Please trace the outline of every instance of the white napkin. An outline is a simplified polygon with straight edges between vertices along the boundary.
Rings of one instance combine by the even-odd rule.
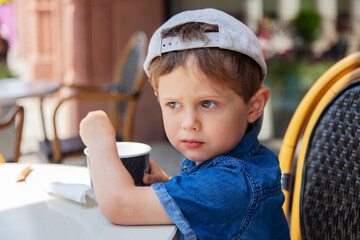
[[[97,202],[96,199],[95,193],[92,187],[88,185],[84,184],[73,184],[57,182],[52,182],[44,189],[46,192],[54,194],[73,201],[80,203],[86,204],[86,196],[87,196]]]

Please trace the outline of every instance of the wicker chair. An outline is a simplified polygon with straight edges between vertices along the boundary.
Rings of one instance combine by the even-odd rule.
[[[292,239],[360,239],[360,79],[360,51],[342,59],[321,76],[305,96],[296,110],[285,134],[279,155],[280,165],[282,172],[282,187],[286,198],[283,208],[290,225]],[[297,161],[293,160],[298,143],[301,147]],[[298,141],[302,136],[301,146]]]
[[[73,85],[64,87],[70,88],[74,90],[71,95],[60,99],[53,113],[53,117],[54,141],[46,140],[40,143],[42,149],[52,161],[58,163],[65,157],[82,154],[85,147],[79,136],[66,139],[60,139],[58,135],[58,129],[56,121],[59,108],[67,101],[75,99],[87,100],[106,101],[110,102],[110,117],[116,129],[118,140],[130,141],[132,138],[132,134],[135,111],[139,96],[145,81],[145,74],[142,67],[146,52],[147,46],[147,37],[144,32],[140,31],[133,34],[126,45],[123,53],[119,59],[114,72],[114,78],[112,83],[106,86],[77,86]]]
[[[7,159],[7,161],[14,162],[18,162],[20,155],[20,148],[22,136],[23,127],[24,119],[24,109],[22,106],[14,105],[6,115],[3,119],[0,119],[0,130],[8,127],[12,124],[15,124],[16,134],[15,146],[15,150],[13,158],[9,159]],[[1,155],[1,163],[5,160]]]

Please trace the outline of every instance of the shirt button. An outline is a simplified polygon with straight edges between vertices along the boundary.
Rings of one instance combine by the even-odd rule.
[[[187,171],[189,168],[186,164],[182,169],[183,171]]]

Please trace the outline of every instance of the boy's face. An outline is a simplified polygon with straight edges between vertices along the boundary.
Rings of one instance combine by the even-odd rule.
[[[171,144],[187,158],[193,161],[197,164],[219,155],[228,153],[237,145],[245,133],[248,123],[249,105],[244,102],[243,98],[238,95],[232,90],[220,85],[215,85],[203,74],[198,71],[191,58],[189,58],[185,67],[181,66],[176,68],[170,73],[159,78],[158,97],[162,111],[165,130]]]

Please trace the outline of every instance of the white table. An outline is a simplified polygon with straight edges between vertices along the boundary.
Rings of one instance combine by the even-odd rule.
[[[89,184],[89,173],[86,167],[52,164],[32,164],[32,170],[24,182],[16,182],[17,175],[28,165],[13,163],[0,164],[0,239],[9,240],[15,239],[38,240],[57,240],[106,239],[132,239],[130,240],[142,239],[149,240],[172,239],[176,238],[176,233],[177,229],[175,225],[155,226],[120,226],[110,223],[101,213],[96,203],[89,198],[86,204],[82,204],[54,196],[47,193],[43,190],[48,184],[54,181],[58,181],[66,183],[76,183]]]
[[[60,89],[60,83],[48,80],[25,81],[18,79],[11,78],[9,79],[0,79],[0,103],[5,104],[14,103],[17,99],[29,97],[42,97],[49,94],[56,92]]]
[[[0,79],[0,113],[1,111],[2,105],[13,105],[16,101],[18,99],[32,97],[40,97],[40,109],[44,139],[47,139],[43,109],[43,98],[50,94],[54,93],[59,90],[61,86],[60,83],[49,80],[41,80],[25,81],[20,79],[14,78],[7,79]]]

